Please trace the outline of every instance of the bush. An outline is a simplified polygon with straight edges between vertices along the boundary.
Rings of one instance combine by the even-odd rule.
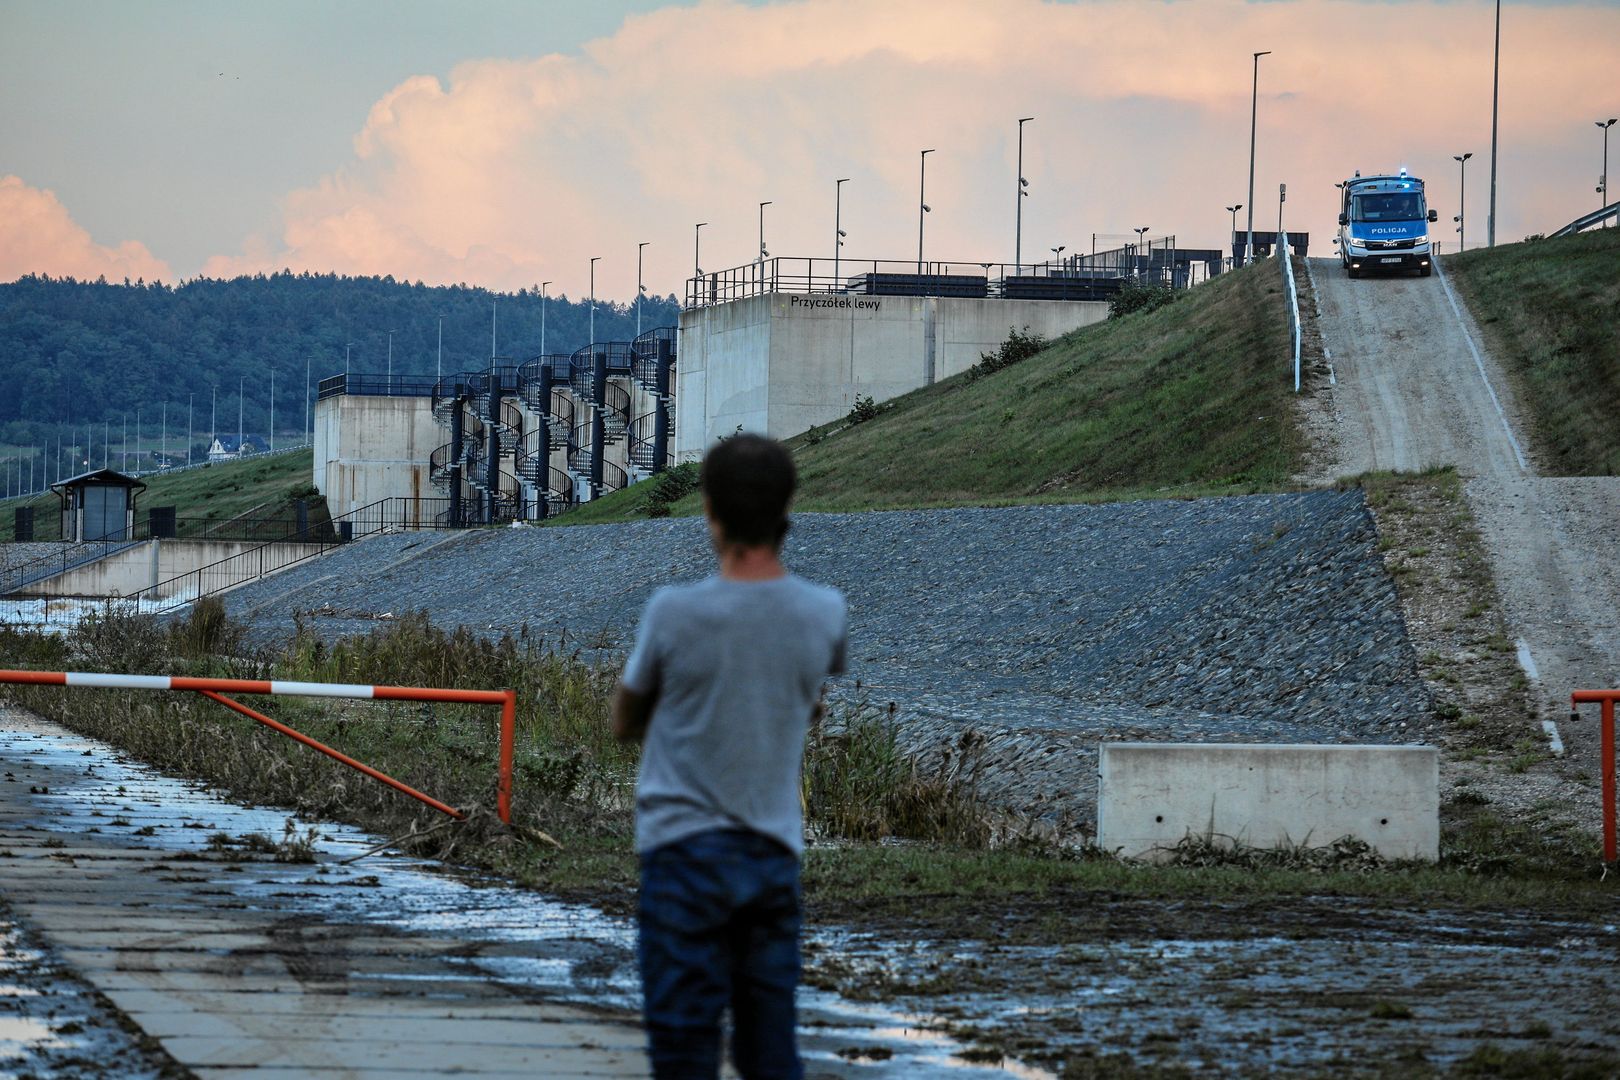
[[[1109,303],[1109,319],[1141,312],[1153,311],[1174,301],[1178,294],[1171,288],[1161,285],[1147,285],[1128,281]]]
[[[1024,361],[1045,349],[1050,342],[1043,335],[1030,333],[1026,325],[1022,331],[1009,328],[1009,335],[996,352],[982,353],[980,362],[968,371],[969,382]]]
[[[699,476],[699,465],[693,461],[663,471],[652,480],[651,487],[642,506],[642,513],[651,519],[670,516],[672,505],[698,488]]]
[[[884,409],[876,404],[874,398],[870,396],[862,397],[857,396],[853,405],[846,419],[847,425],[854,426],[876,418]]]

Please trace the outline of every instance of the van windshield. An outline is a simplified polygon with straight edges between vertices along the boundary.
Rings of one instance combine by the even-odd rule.
[[[1352,220],[1368,222],[1393,221],[1418,221],[1426,218],[1422,195],[1414,192],[1368,194],[1355,196],[1352,200],[1353,207]]]

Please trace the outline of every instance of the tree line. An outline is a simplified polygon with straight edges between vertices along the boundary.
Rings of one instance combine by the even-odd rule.
[[[215,407],[221,432],[237,432],[239,401],[245,430],[266,434],[270,426],[272,371],[275,377],[275,427],[294,434],[304,426],[306,360],[311,386],[346,368],[356,373],[383,373],[387,367],[391,329],[393,374],[433,376],[438,366],[441,316],[444,373],[484,369],[490,365],[492,304],[495,318],[495,353],[503,364],[521,363],[542,351],[542,300],[537,288],[505,294],[466,284],[431,286],[384,278],[284,272],[227,280],[198,279],[175,285],[126,280],[121,284],[30,275],[0,286],[0,370],[5,376],[5,393],[0,396],[0,445],[32,446],[103,423],[135,425],[138,409],[149,444],[167,403],[171,440],[183,435],[189,399],[196,436],[207,436]],[[552,296],[544,304],[545,351],[569,353],[589,342],[591,310],[588,300]],[[636,306],[598,299],[595,314],[596,340],[626,340],[636,335]],[[675,324],[679,308],[674,295],[642,298],[641,326],[648,329]]]

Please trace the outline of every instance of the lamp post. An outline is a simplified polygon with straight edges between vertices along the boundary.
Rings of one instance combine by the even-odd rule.
[[[1256,137],[1257,106],[1258,60],[1261,56],[1270,55],[1270,51],[1254,52],[1253,57],[1254,68],[1251,107],[1251,148],[1249,168],[1247,235],[1244,257],[1245,265],[1253,261],[1253,209]]]
[[[1048,249],[1053,253],[1054,259],[1054,263],[1061,268],[1061,253],[1066,249],[1066,245],[1061,245]]]
[[[541,345],[540,352],[542,356],[546,356],[546,328],[547,296],[546,289],[552,282],[548,280],[541,283],[540,289],[542,300],[542,312]]]
[[[920,151],[919,215],[919,238],[917,272],[921,276],[923,268],[924,215],[932,210],[926,203],[925,198],[926,154],[934,152],[931,148]]]
[[[701,228],[705,227],[708,223],[707,222],[695,223],[694,236],[694,279],[701,279],[703,274],[701,267],[700,252]]]
[[[1145,233],[1150,228],[1145,226],[1132,229],[1138,235],[1137,252],[1138,256],[1141,257],[1142,246]],[[1145,281],[1147,268],[1144,260],[1142,276]],[[1250,235],[1252,242],[1252,224]],[[1251,221],[1252,219],[1252,209],[1251,211]]]
[[[764,208],[773,203],[769,201],[762,201],[758,204],[759,216],[759,230],[758,235],[759,241],[757,262],[762,265],[768,253],[765,243],[763,231]]]
[[[1242,203],[1231,206],[1225,207],[1231,215],[1231,231],[1232,241],[1235,247],[1236,234],[1235,219],[1235,213],[1244,208]]]
[[[1490,184],[1488,218],[1488,247],[1494,248],[1495,242],[1497,175],[1499,80],[1500,58],[1500,27],[1501,5],[1500,0],[1496,0],[1495,9],[1495,34],[1494,38],[1491,151]]]
[[[1597,190],[1600,195],[1600,209],[1608,204],[1607,195],[1608,151],[1608,129],[1616,123],[1618,118],[1611,118],[1606,121],[1595,121],[1596,126],[1603,130],[1603,168]],[[1603,224],[1604,229],[1608,227],[1606,219]]]
[[[436,374],[436,381],[442,381],[442,333],[443,323],[445,316],[441,314],[436,317],[437,321],[437,351]]]
[[[186,464],[189,466],[192,462],[193,416],[194,394],[188,394],[188,431],[186,443]]]
[[[636,336],[640,338],[642,331],[642,318],[641,314],[642,296],[644,289],[642,272],[643,266],[643,249],[651,242],[639,242],[638,247],[636,309],[637,319],[636,328]]]
[[[245,411],[245,375],[239,378],[239,427],[238,458],[244,455],[245,425],[244,421]]]
[[[352,342],[345,343],[345,375],[347,376],[350,371],[350,351],[353,344]]]
[[[1017,179],[1015,205],[1015,274],[1019,273],[1019,267],[1021,263],[1021,221],[1022,199],[1028,195],[1028,183],[1023,174],[1022,166],[1023,152],[1023,126],[1026,122],[1033,121],[1033,116],[1018,119],[1018,148]]]
[[[841,281],[840,274],[840,263],[841,249],[844,244],[845,231],[841,229],[841,185],[851,178],[840,178],[835,183],[835,231],[834,272],[833,276],[835,291]]]
[[[1459,237],[1459,252],[1464,251],[1466,238],[1465,227],[1466,195],[1466,161],[1473,156],[1471,151],[1463,154],[1453,156],[1460,166],[1459,201],[1459,213],[1457,217]]]
[[[305,417],[304,431],[306,436],[305,445],[312,445],[312,430],[310,412],[310,377],[312,358],[306,356],[306,388],[304,405]]]
[[[390,329],[386,331],[387,337],[387,392],[391,392],[392,384],[392,375],[391,371],[392,363],[392,340],[397,329]]]
[[[595,264],[602,257],[592,257],[589,262],[590,270],[589,309],[589,337],[593,357],[595,344],[594,323],[595,304],[594,299],[594,274]]]

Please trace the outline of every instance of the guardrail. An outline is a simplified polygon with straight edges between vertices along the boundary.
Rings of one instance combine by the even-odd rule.
[[[515,729],[516,691],[464,690],[266,680],[250,680],[101,673],[0,670],[0,683],[114,689],[193,691],[256,721],[457,820],[465,820],[466,814],[226,696],[230,693],[356,699],[426,701],[500,705],[502,709],[497,784],[497,813],[502,822],[510,825]]]
[[[1299,308],[1297,284],[1292,266],[1292,255],[1286,231],[1280,231],[1278,235],[1277,252],[1283,265],[1289,300],[1288,310],[1291,339],[1294,391],[1299,392],[1301,388],[1302,329]]]
[[[1571,695],[1571,722],[1580,722],[1578,707],[1583,704],[1600,704],[1600,746],[1601,790],[1605,862],[1615,862],[1620,855],[1617,851],[1615,723],[1615,703],[1620,700],[1620,690],[1576,690]]]
[[[1620,202],[1616,202],[1575,220],[1567,225],[1548,235],[1549,239],[1577,233],[1596,226],[1606,221],[1610,218],[1614,218],[1620,221]]]

